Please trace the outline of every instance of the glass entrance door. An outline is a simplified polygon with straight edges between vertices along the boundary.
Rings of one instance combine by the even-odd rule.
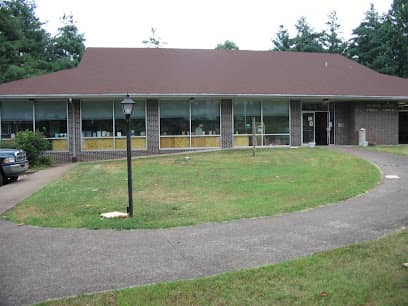
[[[304,112],[303,115],[302,119],[303,123],[303,144],[314,143],[315,143],[315,127],[314,129],[315,123],[315,113],[313,112]]]

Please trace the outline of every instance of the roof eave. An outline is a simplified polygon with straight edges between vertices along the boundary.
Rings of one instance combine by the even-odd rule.
[[[128,94],[132,97],[138,98],[155,99],[163,99],[167,98],[172,99],[180,97],[185,98],[216,98],[223,99],[227,98],[231,99],[238,98],[274,98],[278,99],[280,98],[298,100],[329,100],[334,101],[338,100],[345,101],[351,100],[366,101],[374,100],[389,101],[393,101],[408,100],[408,96],[376,96],[354,95],[324,95],[314,94],[310,95],[306,94],[267,94],[263,93],[257,94],[249,94],[243,93],[239,94],[235,93],[232,94],[226,93],[217,94],[209,93],[135,93],[129,92]],[[71,98],[74,99],[97,98],[121,98],[126,95],[123,93],[101,93],[79,94],[72,94],[62,93],[60,94],[0,94],[0,99],[67,99]]]

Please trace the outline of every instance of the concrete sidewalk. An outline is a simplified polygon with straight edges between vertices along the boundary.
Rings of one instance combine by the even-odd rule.
[[[395,174],[400,176],[400,180],[385,180],[369,193],[336,204],[300,212],[277,216],[160,230],[134,230],[126,231],[40,228],[29,226],[18,226],[10,222],[0,221],[0,305],[29,304],[47,299],[98,291],[172,280],[194,278],[269,264],[375,238],[408,225],[408,158],[389,154],[358,150],[354,148],[338,148],[344,151],[363,157],[377,164],[385,174]]]

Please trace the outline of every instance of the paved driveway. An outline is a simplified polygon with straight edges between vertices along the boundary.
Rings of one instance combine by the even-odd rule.
[[[278,216],[160,230],[137,230],[125,231],[41,228],[29,226],[20,226],[0,220],[0,305],[29,304],[47,299],[84,293],[172,280],[196,278],[222,272],[265,265],[374,238],[408,225],[408,157],[359,150],[352,148],[338,148],[368,159],[377,164],[385,174],[395,174],[400,176],[399,180],[385,180],[368,193],[334,205]],[[0,189],[0,207],[2,207],[4,189]]]

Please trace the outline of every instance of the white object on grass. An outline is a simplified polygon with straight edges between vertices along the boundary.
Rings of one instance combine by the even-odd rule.
[[[103,218],[127,218],[128,216],[128,214],[126,213],[116,211],[112,212],[102,213],[100,216]]]

